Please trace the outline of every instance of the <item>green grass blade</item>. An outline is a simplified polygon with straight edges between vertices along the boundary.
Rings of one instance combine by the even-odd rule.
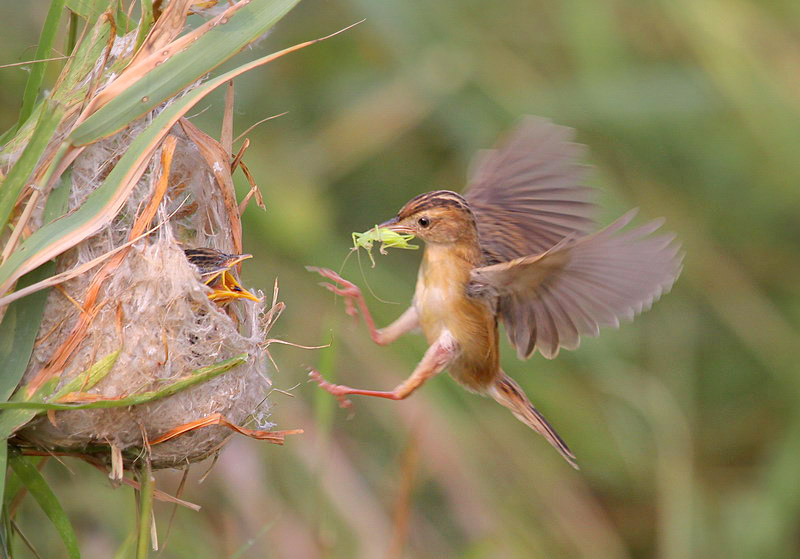
[[[103,55],[108,46],[112,25],[108,18],[95,21],[82,37],[80,41],[72,52],[72,56],[62,72],[62,76],[52,94],[53,99],[67,106],[73,106],[77,103],[82,103],[93,80],[87,78],[92,73],[97,62]]]
[[[12,472],[6,472],[6,480],[4,489],[5,493],[3,505],[8,506],[24,486],[19,477]],[[30,457],[35,466],[39,462],[34,458],[39,458],[41,461],[41,457]],[[4,458],[4,465],[7,466],[7,454]]]
[[[64,0],[51,0],[50,6],[40,38],[34,60],[49,58],[64,7]],[[38,63],[32,65],[23,96],[23,102],[17,126],[21,126],[30,116],[41,89],[47,63]]]
[[[18,454],[12,454],[9,459],[9,463],[16,474],[53,524],[60,536],[67,550],[69,559],[79,559],[80,555],[76,535],[68,517],[46,481],[34,465],[26,458]]]
[[[7,309],[0,327],[0,362],[5,364],[4,374],[0,376],[0,397],[3,401],[7,400],[20,381],[27,367],[43,314],[44,307],[49,290],[44,291],[14,303]],[[48,198],[43,216],[45,220],[52,220],[66,210],[71,181],[71,173],[65,173],[58,186],[53,190]],[[7,438],[13,430],[8,430],[0,435],[0,504],[4,503],[6,487],[7,459],[8,449]],[[48,262],[21,279],[21,284],[34,283],[52,275],[55,270],[55,262]],[[8,534],[5,521],[0,528],[0,551],[3,557],[8,556]],[[28,412],[11,412],[19,414]],[[6,510],[3,506],[4,516]]]
[[[86,404],[61,404],[36,401],[12,401],[0,403],[0,410],[33,410],[37,412],[48,410],[62,411],[84,409],[100,409],[131,406],[143,404],[167,397],[193,386],[210,380],[238,365],[244,363],[248,357],[246,353],[216,364],[195,370],[188,375],[170,383],[160,389],[135,394],[119,399],[94,401]],[[57,399],[71,392],[63,387],[52,399]],[[83,385],[83,375],[79,375],[75,384],[75,391]]]
[[[69,195],[71,191],[72,181],[72,172],[69,168],[60,178],[57,186],[55,186],[48,197],[43,215],[43,221],[46,223],[54,220],[61,216],[66,212],[68,205]]]
[[[144,41],[154,22],[153,7],[152,0],[140,0],[140,6],[141,14],[138,33],[137,32],[136,50],[140,47]]]
[[[7,508],[5,505],[5,495],[7,478],[8,462],[8,443],[4,438],[0,443],[0,506],[2,506],[2,513],[3,521],[0,525],[0,556],[4,558],[8,556],[8,549],[9,533],[6,528],[7,524],[5,520],[8,516]]]
[[[65,52],[71,54],[73,51],[77,43],[77,39],[78,23],[79,17],[75,12],[70,12],[69,17],[69,25],[67,35],[65,42]]]
[[[85,372],[77,376],[53,394],[54,389],[59,379],[54,379],[45,385],[28,401],[25,389],[19,391],[11,401],[18,402],[40,402],[49,395],[56,399],[68,393],[83,389],[87,390],[94,386],[109,373],[117,359],[120,351],[116,351],[95,363]],[[38,410],[24,409],[10,409],[0,413],[0,436],[5,441],[11,434],[36,416]]]
[[[107,376],[115,364],[121,350],[117,350],[99,360],[83,373],[73,378],[58,390],[51,395],[40,390],[36,395],[38,398],[51,397],[57,399],[65,395],[82,389],[86,390],[90,389]]]
[[[149,70],[145,76],[137,81],[90,116],[70,134],[69,139],[76,146],[84,145],[115,133],[222,64],[261,36],[283,17],[300,0],[255,0],[237,11],[226,23],[215,26],[184,49],[178,52],[164,62]]]
[[[133,555],[137,540],[138,535],[136,531],[131,530],[120,545],[112,559],[129,559]]]
[[[18,277],[75,245],[98,230],[117,213],[143,171],[145,163],[172,126],[197,103],[217,87],[245,72],[328,38],[325,37],[300,44],[252,61],[207,82],[177,99],[154,118],[149,126],[134,139],[125,153],[101,186],[91,193],[80,208],[61,219],[43,226],[26,239],[14,253],[0,267],[0,293],[6,291]],[[61,239],[72,235],[68,243],[60,243]]]
[[[0,377],[0,401],[6,401],[17,386],[27,367],[41,320],[49,289],[13,303],[9,306],[0,326],[0,360],[4,365],[4,372]],[[44,217],[46,222],[65,212],[71,183],[71,173],[65,173],[58,187],[52,191],[45,206]],[[48,262],[26,275],[19,283],[26,285],[35,283],[52,275],[55,270],[55,262]]]
[[[0,187],[0,229],[4,228],[12,211],[20,192],[33,171],[40,158],[44,152],[64,114],[63,107],[50,105],[43,108],[39,118],[36,127],[30,140],[19,158],[11,169]]]
[[[0,400],[6,401],[16,388],[26,369],[32,352],[33,346],[40,324],[45,304],[49,293],[48,289],[19,300],[9,305],[0,327],[0,361],[4,364],[3,373],[0,377]],[[55,269],[55,263],[48,263],[23,277],[19,284],[28,285],[42,280],[52,275]]]
[[[17,130],[16,123],[0,135],[0,147],[5,146],[8,141],[14,136]]]
[[[66,0],[66,7],[76,14],[86,20],[88,25],[93,25],[97,19],[109,6],[108,0]]]

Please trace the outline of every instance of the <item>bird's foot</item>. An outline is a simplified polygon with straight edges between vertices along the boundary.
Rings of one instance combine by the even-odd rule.
[[[350,394],[352,389],[346,386],[332,384],[324,379],[318,371],[311,369],[309,372],[309,379],[317,383],[322,389],[336,397],[341,408],[349,408],[352,406],[352,402],[345,395]]]
[[[353,283],[343,278],[337,273],[330,269],[308,266],[305,268],[311,272],[315,272],[334,283],[321,282],[320,285],[337,295],[344,297],[346,306],[345,310],[348,315],[352,317],[357,318],[359,314],[357,304],[363,301],[363,296],[360,289]]]

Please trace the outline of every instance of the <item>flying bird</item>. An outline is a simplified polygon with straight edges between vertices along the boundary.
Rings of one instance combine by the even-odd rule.
[[[315,370],[309,374],[321,387],[349,406],[348,395],[363,395],[402,400],[433,376],[445,370],[466,389],[492,397],[542,436],[577,470],[576,456],[516,383],[500,367],[498,323],[502,324],[519,357],[525,360],[536,351],[549,360],[556,357],[560,349],[577,349],[582,336],[597,336],[601,326],[618,327],[621,319],[631,320],[671,288],[681,271],[682,254],[673,234],[657,232],[663,220],[657,220],[635,227],[628,227],[637,212],[632,210],[601,230],[595,222],[594,190],[581,184],[587,168],[579,163],[585,147],[573,142],[573,130],[538,117],[527,117],[500,147],[480,153],[464,195],[444,189],[421,194],[405,204],[395,217],[378,226],[421,238],[425,245],[412,304],[397,320],[385,328],[377,329],[359,288],[329,269],[308,267],[332,282],[321,285],[346,298],[348,315],[362,315],[376,344],[386,345],[412,330],[421,329],[430,346],[411,375],[391,391],[364,390],[329,383]]]

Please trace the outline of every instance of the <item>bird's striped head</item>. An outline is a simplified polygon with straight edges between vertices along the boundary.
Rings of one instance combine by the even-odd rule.
[[[446,190],[439,190],[421,194],[409,201],[401,208],[396,217],[380,225],[402,233],[411,233],[429,243],[453,243],[463,240],[473,240],[477,234],[474,216],[466,200],[458,193]]]

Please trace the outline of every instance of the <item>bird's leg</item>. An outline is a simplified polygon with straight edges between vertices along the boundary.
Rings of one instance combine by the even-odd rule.
[[[410,307],[396,320],[387,327],[380,329],[376,328],[374,321],[368,309],[361,290],[354,284],[344,279],[337,273],[329,269],[308,266],[307,271],[316,272],[335,283],[320,283],[324,287],[332,292],[345,298],[346,310],[347,314],[356,318],[360,312],[369,329],[372,340],[379,345],[388,345],[404,334],[416,328],[419,324],[417,313],[414,307]]]
[[[401,400],[407,397],[427,380],[440,372],[452,361],[457,351],[457,346],[451,336],[443,336],[430,346],[411,375],[391,391],[382,391],[357,389],[342,385],[336,385],[325,381],[318,371],[312,370],[309,374],[310,378],[319,384],[321,388],[337,397],[342,407],[350,407],[350,402],[346,396],[353,395],[360,395],[378,397],[396,400]]]
[[[387,326],[370,333],[372,338],[378,345],[386,345],[390,344],[403,335],[419,327],[419,318],[415,307],[411,306],[399,317],[393,322]]]

